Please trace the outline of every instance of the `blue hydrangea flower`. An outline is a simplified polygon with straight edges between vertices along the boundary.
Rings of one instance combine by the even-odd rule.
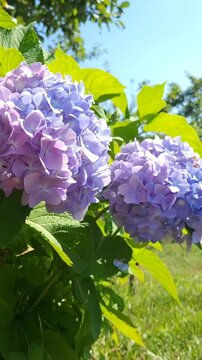
[[[115,259],[113,262],[114,266],[116,266],[121,272],[125,273],[129,272],[128,271],[129,266],[128,263],[124,262],[123,260]]]
[[[73,82],[68,76],[63,79],[60,74],[52,74],[45,66],[38,63],[30,65],[22,63],[17,69],[8,73],[5,77],[0,79],[0,187],[8,197],[14,188],[23,190],[22,203],[33,207],[44,200],[48,210],[58,212],[68,211],[77,219],[83,219],[90,203],[97,202],[96,195],[110,182],[110,172],[108,166],[108,157],[107,152],[110,139],[110,132],[104,119],[98,119],[91,109],[93,98],[89,95],[85,95],[84,83]]]
[[[199,242],[202,238],[202,161],[189,145],[185,142],[181,142],[179,137],[173,138],[167,137],[163,140],[156,136],[155,139],[147,139],[141,142],[135,141],[122,147],[121,153],[117,155],[114,162],[111,166],[111,182],[107,189],[104,193],[104,197],[110,201],[110,210],[117,226],[124,226],[126,232],[136,239],[143,241],[159,241],[169,236],[174,238],[179,242],[191,237],[193,242]]]

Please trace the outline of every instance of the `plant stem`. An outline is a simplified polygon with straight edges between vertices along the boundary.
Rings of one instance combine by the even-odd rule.
[[[63,273],[64,272],[60,272],[59,276],[57,271],[56,273],[55,271],[51,277],[48,282],[46,286],[40,294],[39,296],[36,300],[31,306],[28,310],[27,312],[28,314],[30,313],[36,308],[46,295],[51,287],[55,282],[59,280],[59,279]]]
[[[121,228],[122,227],[118,227],[112,235],[114,237],[115,236],[120,232]]]
[[[99,212],[95,217],[95,221],[97,221],[108,209],[109,211],[109,206],[106,207]]]

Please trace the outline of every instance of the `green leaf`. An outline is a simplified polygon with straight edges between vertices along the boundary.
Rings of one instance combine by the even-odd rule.
[[[43,55],[44,61],[47,65],[50,61],[54,60],[54,58],[53,54],[43,48],[42,51],[43,49]]]
[[[104,217],[104,232],[108,235],[112,235],[113,231],[113,222],[111,214],[107,211],[107,213],[106,211],[103,217]]]
[[[0,269],[0,285],[1,283],[0,290],[0,298],[1,298],[11,307],[13,307],[15,303],[15,294],[14,289],[15,281],[17,276],[17,272],[15,267],[13,265],[9,264],[4,264],[4,266],[1,266]]]
[[[97,105],[93,105],[91,108],[94,112],[99,118],[104,118],[106,121],[107,123],[109,120],[109,118],[108,118],[106,113],[104,109],[101,107]]]
[[[131,273],[142,282],[144,282],[144,273],[141,268],[140,268],[138,263],[133,259],[131,259],[131,261],[129,263],[129,271],[130,275]]]
[[[27,206],[21,206],[21,196],[22,196],[21,192],[16,190],[9,197],[5,197],[4,193],[0,190],[0,227],[1,231],[0,242],[0,247],[6,247],[13,239],[17,234],[25,220],[26,217],[29,213],[31,209]]]
[[[200,243],[194,243],[196,244],[193,244],[197,246],[199,250],[202,250],[202,244]]]
[[[133,256],[134,260],[140,264],[151,273],[153,277],[157,280],[168,293],[179,303],[179,299],[177,293],[176,287],[172,276],[170,272],[164,262],[152,251],[145,248],[141,249],[133,249]]]
[[[160,242],[152,243],[154,242],[148,242],[148,246],[149,246],[161,252],[163,251],[163,248]]]
[[[111,99],[114,105],[119,108],[122,112],[124,114],[125,114],[128,107],[128,103],[126,93],[123,91],[120,95],[116,96],[115,96]]]
[[[44,330],[43,333],[44,346],[47,350],[47,351],[51,358],[51,360],[79,360],[79,359],[75,352],[60,334],[56,332],[49,330]]]
[[[80,301],[82,307],[84,307],[85,311],[88,310],[90,317],[90,330],[93,340],[95,341],[98,337],[100,333],[101,327],[101,312],[99,303],[98,299],[98,295],[93,281],[91,278],[86,278],[80,279],[76,276],[73,280],[73,287],[74,293],[79,301]]]
[[[109,321],[121,332],[139,345],[144,346],[144,344],[142,339],[137,329],[130,324],[127,318],[122,314],[117,311],[113,310],[109,311],[103,304],[100,304],[101,309],[103,314],[105,318]]]
[[[9,29],[12,28],[16,26],[16,22],[1,6],[0,8],[0,27],[5,29]]]
[[[145,125],[144,130],[144,131],[149,132],[154,132],[163,133],[172,137],[179,136],[181,136],[181,140],[184,141],[188,142],[199,155],[202,156],[202,144],[195,129],[190,125],[188,123],[185,118],[179,115],[164,113],[162,112],[153,119],[149,124]]]
[[[122,138],[119,140],[119,136],[117,140],[117,138],[113,138],[113,139],[110,144],[110,151],[111,161],[110,159],[111,163],[115,158],[116,154],[120,152],[121,150],[121,149],[119,145],[116,140],[122,141],[123,141]]]
[[[122,93],[125,87],[118,81],[118,79],[109,73],[103,70],[91,68],[84,68],[86,69],[81,69],[81,78],[84,82],[86,87],[86,92],[90,92],[94,97],[95,100],[100,101],[105,101],[106,99],[110,99]],[[100,98],[105,95],[104,99]]]
[[[111,287],[111,281],[107,286],[102,285],[102,282],[98,285],[99,289],[100,294],[101,292],[102,299],[107,307],[114,307],[114,304],[118,309],[119,311],[123,311],[124,309],[124,299],[115,292]]]
[[[0,326],[0,352],[2,355],[4,360],[5,358],[6,360],[6,356],[11,353],[12,355],[12,352],[20,352],[27,348],[27,335],[23,332],[21,324],[19,322],[18,318],[14,317],[13,317],[12,321],[9,321],[2,329]]]
[[[130,5],[131,4],[127,1],[125,1],[121,3],[120,6],[122,8],[128,8]]]
[[[130,140],[134,140],[138,133],[138,123],[134,121],[126,120],[128,121],[118,122],[114,125],[111,128],[114,136],[122,138],[125,142],[129,142]]]
[[[81,79],[80,72],[80,67],[78,63],[72,57],[68,55],[63,51],[59,48],[55,51],[54,57],[56,58],[54,60],[50,61],[47,65],[50,71],[54,73],[60,73],[63,75],[69,75],[71,76],[73,80],[79,80]]]
[[[103,235],[94,218],[88,216],[85,218],[85,222],[81,223],[73,219],[65,229],[65,232],[58,229],[53,230],[55,236],[62,246],[63,250],[69,255],[72,260],[74,264],[74,268],[75,272],[80,273],[84,276],[87,276],[93,272],[92,268],[97,260],[97,253],[99,248],[102,241]]]
[[[14,352],[7,354],[5,358],[3,359],[6,360],[28,360],[27,356],[24,353],[16,351]]]
[[[72,262],[68,255],[64,252],[61,245],[60,244],[53,235],[42,226],[28,219],[26,220],[26,224],[42,236],[54,249],[58,254],[63,261],[69,266],[72,266]]]
[[[44,237],[52,245],[62,259],[67,263],[73,262],[75,267],[78,272],[83,272],[87,266],[89,261],[89,251],[93,251],[91,245],[86,246],[88,240],[91,241],[93,236],[94,236],[93,232],[89,229],[86,230],[86,225],[76,220],[74,220],[70,214],[66,213],[59,214],[55,213],[48,213],[43,203],[41,203],[31,211],[30,215],[27,221],[30,221],[35,224],[38,225],[37,229],[43,238]],[[81,252],[81,258],[77,253],[74,248],[81,242],[82,249]],[[32,224],[28,224],[31,225],[36,231],[36,226]],[[85,262],[85,254],[87,251],[86,258]]]
[[[86,309],[84,312],[82,320],[81,325],[77,334],[76,335],[75,339],[76,347],[76,352],[80,355],[84,354],[85,350],[89,350],[89,348],[95,341],[92,335],[91,328],[91,317],[89,311]]]
[[[6,324],[10,322],[12,319],[14,315],[12,310],[10,306],[0,297],[0,328],[4,328]]]
[[[16,49],[9,48],[9,49],[4,48],[0,47],[0,76],[5,76],[7,72],[16,68],[17,68],[20,63],[25,60],[24,56]]]
[[[125,233],[124,236],[124,238],[128,245],[131,249],[141,249],[146,247],[147,245],[147,243],[145,242],[140,243],[135,241],[133,238],[131,238],[129,234]]]
[[[127,262],[131,259],[132,251],[130,248],[121,236],[110,236],[106,237],[103,237],[96,252],[96,256],[94,256],[94,260],[91,266],[91,270],[96,279],[103,279],[113,275],[117,273],[118,271],[117,267],[114,266],[114,259],[123,260]]]
[[[166,103],[162,98],[164,91],[165,83],[164,83],[160,85],[151,86],[145,85],[139,93],[137,99],[139,117],[144,117],[150,114],[154,114],[159,112],[161,110],[166,106]]]
[[[54,235],[58,233],[68,233],[69,230],[73,228],[78,230],[79,228],[84,226],[78,221],[73,219],[71,215],[69,213],[65,212],[60,214],[56,213],[50,213],[47,211],[45,206],[43,202],[36,206],[30,213],[29,220],[40,225],[46,229],[49,232]]]
[[[28,360],[44,360],[44,351],[43,347],[35,343],[33,343],[29,348]]]
[[[43,52],[38,36],[33,27],[32,24],[26,26],[20,25],[10,30],[6,29],[0,29],[0,46],[7,48],[15,48],[19,50],[22,54],[28,63],[40,62],[44,63]]]

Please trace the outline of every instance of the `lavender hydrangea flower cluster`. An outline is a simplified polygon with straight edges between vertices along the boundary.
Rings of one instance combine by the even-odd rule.
[[[82,219],[85,214],[90,203],[97,202],[96,195],[110,180],[110,172],[107,164],[108,158],[107,152],[110,139],[110,132],[104,119],[98,119],[90,108],[93,101],[92,95],[85,95],[83,83],[72,82],[70,77],[62,78],[61,74],[54,74],[49,71],[46,66],[37,63],[30,65],[22,63],[17,69],[8,73],[5,77],[0,79],[0,187],[8,197],[14,189],[23,190],[22,203],[33,207],[44,200],[48,210],[58,212],[68,211],[77,219]]]
[[[155,139],[147,139],[141,142],[135,141],[122,147],[122,151],[116,157],[114,162],[111,167],[112,181],[104,193],[104,197],[110,201],[110,210],[117,226],[124,226],[125,230],[133,237],[140,241],[150,241],[155,242],[163,239],[168,236],[173,238],[180,242],[184,240],[198,242],[202,240],[202,161],[200,158],[186,142],[181,142],[179,137],[173,138],[167,137],[163,140],[156,136]]]

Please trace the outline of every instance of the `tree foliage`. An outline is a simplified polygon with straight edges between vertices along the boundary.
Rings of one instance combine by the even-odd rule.
[[[44,29],[40,33],[43,38],[46,37],[54,36],[56,43],[60,43],[63,49],[70,51],[79,58],[82,59],[86,56],[84,41],[80,32],[80,25],[90,21],[97,24],[101,28],[104,24],[109,28],[112,23],[119,27],[123,27],[124,25],[121,19],[125,9],[129,6],[129,2],[116,0],[111,1],[107,0],[67,0],[69,1],[61,0],[8,0],[9,7],[6,1],[3,1],[4,6],[9,10],[11,14],[17,18],[19,22],[27,23],[36,22],[38,28]]]
[[[202,120],[202,78],[198,78],[193,76],[194,75],[187,74],[190,84],[187,88],[183,90],[177,83],[172,83],[169,85],[168,94],[166,95],[167,111],[173,111],[185,117],[190,121],[197,131],[200,137],[202,134],[202,126],[201,128]]]

